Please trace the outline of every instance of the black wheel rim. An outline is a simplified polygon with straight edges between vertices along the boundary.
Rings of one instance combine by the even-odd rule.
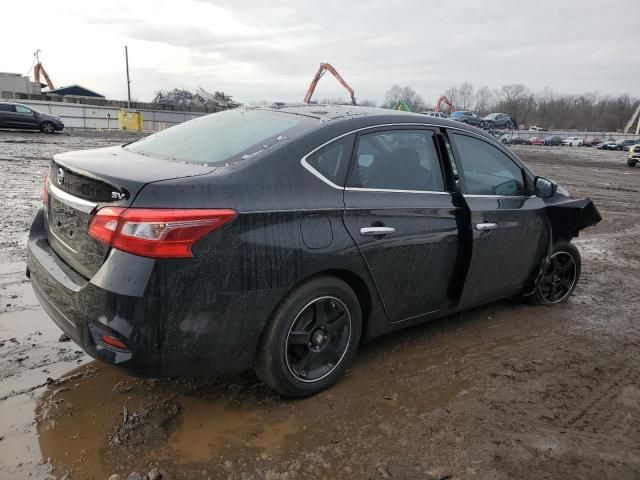
[[[351,317],[348,309],[342,300],[332,296],[324,296],[316,299],[307,304],[297,315],[288,332],[285,348],[285,357],[288,370],[297,380],[308,383],[320,381],[332,373],[342,361],[349,347],[351,338]]]
[[[539,287],[541,295],[544,301],[548,303],[558,303],[565,299],[571,292],[574,286],[576,279],[576,263],[574,257],[567,252],[555,252],[552,256],[548,265],[541,279]]]

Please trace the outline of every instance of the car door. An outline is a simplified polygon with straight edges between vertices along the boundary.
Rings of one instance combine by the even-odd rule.
[[[530,174],[501,148],[480,136],[458,131],[450,131],[449,135],[460,180],[462,193],[469,211],[472,235],[471,257],[459,305],[465,307],[503,297],[521,291],[534,277],[549,247],[549,228],[543,200],[530,194],[532,180]]]
[[[38,128],[38,120],[35,115],[34,111],[27,107],[22,105],[15,105],[15,118],[14,122],[17,127],[22,128]]]
[[[411,319],[446,308],[459,291],[460,245],[459,230],[464,209],[456,206],[444,178],[436,130],[413,127],[369,130],[358,135],[353,161],[344,194],[345,211],[344,222],[365,261],[382,299],[389,320],[393,322]]]
[[[17,122],[17,115],[14,104],[0,104],[0,121],[2,126],[6,128],[17,128],[19,124]]]

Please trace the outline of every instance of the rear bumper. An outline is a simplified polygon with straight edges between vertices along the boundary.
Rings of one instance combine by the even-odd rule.
[[[92,357],[115,365],[138,376],[208,376],[245,370],[251,366],[262,329],[273,309],[283,294],[283,290],[268,290],[233,292],[216,291],[215,279],[210,279],[204,270],[195,265],[196,260],[162,261],[140,257],[112,250],[98,272],[90,280],[82,277],[68,266],[50,247],[44,231],[44,215],[40,209],[31,227],[27,250],[27,265],[33,289],[44,309],[56,324]],[[124,350],[115,348],[101,341],[102,334],[112,336],[125,342],[128,348]]]

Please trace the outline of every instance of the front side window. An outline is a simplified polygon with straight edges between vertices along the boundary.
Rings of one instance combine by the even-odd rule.
[[[355,161],[349,182],[350,187],[391,190],[444,191],[444,181],[435,142],[435,136],[431,130],[404,130],[382,131],[363,135],[359,138]]]
[[[33,112],[28,108],[20,105],[16,105],[15,108],[16,112],[19,113],[26,114],[30,114]]]
[[[348,135],[334,142],[309,155],[306,159],[307,163],[336,185],[343,186],[348,168],[349,161],[354,139],[354,135]]]
[[[452,132],[450,136],[456,147],[459,161],[461,165],[466,186],[464,193],[478,195],[522,196],[526,194],[523,172],[521,168],[505,154],[496,147],[480,139]]]

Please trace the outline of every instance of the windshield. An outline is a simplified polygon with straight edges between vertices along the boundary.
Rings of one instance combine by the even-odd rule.
[[[497,113],[494,113],[487,115],[487,118],[495,119],[499,114]]]
[[[314,119],[300,115],[264,110],[253,110],[240,108],[208,115],[180,124],[137,141],[126,146],[127,150],[165,160],[211,165],[219,165],[235,157],[247,159],[259,154],[275,144],[289,139],[316,124]]]

